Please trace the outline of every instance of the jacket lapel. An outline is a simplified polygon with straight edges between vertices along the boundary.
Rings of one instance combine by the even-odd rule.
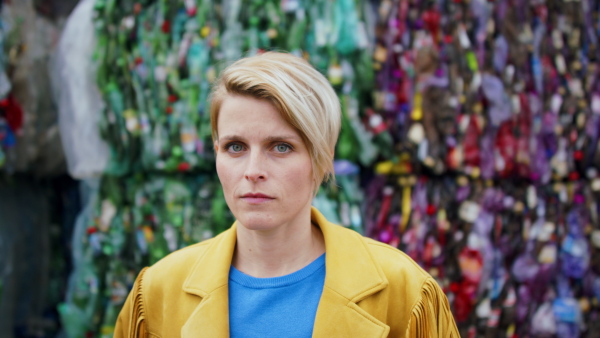
[[[365,242],[359,234],[328,222],[314,207],[311,216],[312,221],[320,226],[325,239],[326,253],[326,277],[325,284],[317,312],[313,334],[314,337],[386,337],[390,330],[389,326],[375,318],[360,308],[357,303],[387,287],[388,282],[383,272],[377,263],[373,260]]]
[[[322,294],[318,309],[313,332],[313,337],[387,337],[390,329],[389,326],[381,322],[367,313],[354,303],[350,301],[333,290],[329,288],[325,287]]]
[[[201,297],[199,304],[183,326],[181,332],[181,337],[229,337],[229,322],[228,281],[229,272],[236,241],[236,222],[231,228],[215,238],[210,245],[196,263],[184,283],[183,290],[188,293]]]

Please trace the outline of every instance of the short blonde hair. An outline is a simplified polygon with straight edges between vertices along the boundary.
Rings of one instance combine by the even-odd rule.
[[[341,127],[341,114],[339,98],[325,77],[315,69],[305,60],[287,53],[273,52],[266,53],[241,59],[226,68],[216,82],[211,93],[210,113],[213,142],[218,139],[218,131],[217,127],[219,112],[223,102],[229,95],[243,95],[271,102],[287,122],[298,131],[308,149],[311,158],[316,191],[320,184],[330,179],[335,179],[333,163],[335,147]]]

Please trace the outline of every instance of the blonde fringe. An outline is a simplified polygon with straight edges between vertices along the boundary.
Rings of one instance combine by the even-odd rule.
[[[429,277],[422,286],[421,297],[413,307],[407,330],[405,337],[416,338],[449,337],[460,337],[455,322],[446,316],[451,315],[448,301],[436,281]]]
[[[145,321],[145,313],[142,295],[143,276],[147,268],[144,268],[139,274],[138,279],[135,286],[134,285],[135,291],[133,302],[133,308],[131,312],[130,328],[129,333],[130,331],[129,337],[134,338],[139,338],[147,336]]]

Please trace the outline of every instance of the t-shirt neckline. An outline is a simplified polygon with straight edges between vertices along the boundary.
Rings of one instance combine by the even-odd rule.
[[[277,277],[261,278],[251,276],[244,273],[237,269],[231,264],[229,275],[229,280],[246,287],[258,289],[276,288],[288,286],[295,284],[309,277],[321,269],[325,264],[325,253],[324,253],[305,267],[297,271],[287,275]]]

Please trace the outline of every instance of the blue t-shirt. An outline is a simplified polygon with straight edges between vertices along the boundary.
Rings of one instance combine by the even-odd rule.
[[[300,270],[285,276],[270,278],[257,278],[247,275],[231,266],[229,276],[229,324],[231,337],[258,337],[262,338],[275,337],[311,337],[317,310],[324,284],[325,276],[325,253],[309,265]]]

